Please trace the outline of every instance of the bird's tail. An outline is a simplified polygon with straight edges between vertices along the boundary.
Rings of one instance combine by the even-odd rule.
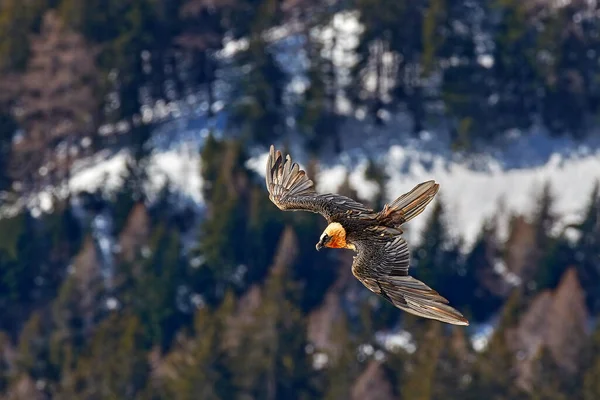
[[[388,220],[393,224],[397,226],[401,225],[409,221],[421,213],[432,200],[439,190],[439,185],[432,180],[421,183],[416,186],[410,191],[402,195],[389,204],[386,204],[380,214],[384,219]]]
[[[379,282],[381,295],[397,307],[412,314],[426,318],[438,320],[447,323],[457,325],[469,325],[468,321],[459,311],[448,305],[448,300],[424,283],[410,276],[391,276],[386,279]]]

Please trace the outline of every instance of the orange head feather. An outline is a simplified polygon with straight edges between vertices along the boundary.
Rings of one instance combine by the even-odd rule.
[[[333,222],[328,225],[321,236],[319,243],[317,245],[317,249],[320,249],[321,247],[338,248],[355,248],[351,244],[346,243],[346,232],[344,228],[341,224],[337,222]]]

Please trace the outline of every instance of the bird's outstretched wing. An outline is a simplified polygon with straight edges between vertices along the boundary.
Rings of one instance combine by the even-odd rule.
[[[408,275],[410,256],[406,241],[399,235],[384,237],[375,233],[372,240],[355,242],[358,253],[353,262],[352,269],[354,276],[373,292],[380,295],[402,310],[419,316],[457,325],[469,325],[467,321],[460,312],[448,305],[448,301],[424,283]]]
[[[338,214],[345,213],[370,214],[373,210],[350,198],[335,194],[319,194],[315,191],[313,182],[300,167],[287,155],[284,161],[282,154],[271,146],[266,168],[266,183],[270,199],[280,210],[304,210],[319,213],[329,220],[331,216]]]

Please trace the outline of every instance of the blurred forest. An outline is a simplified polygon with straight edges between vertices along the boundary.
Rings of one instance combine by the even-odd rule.
[[[435,201],[420,244],[412,247],[414,274],[448,298],[473,324],[465,329],[410,317],[369,292],[350,274],[351,251],[313,251],[325,223],[319,215],[280,212],[268,199],[263,179],[246,166],[250,148],[299,137],[311,158],[309,175],[316,176],[319,155],[326,147],[340,152],[344,122],[354,117],[384,127],[397,112],[411,116],[413,134],[444,123],[457,150],[468,150],[495,140],[509,130],[544,125],[555,135],[570,135],[584,141],[600,118],[600,5],[597,1],[485,0],[1,0],[0,15],[0,400],[84,399],[336,399],[595,400],[600,398],[600,330],[594,322],[600,310],[600,192],[597,184],[578,220],[560,232],[555,231],[554,188],[547,186],[531,202],[535,213],[511,217],[508,239],[499,240],[497,218],[486,220],[474,245],[463,251],[462,240],[451,235],[442,197]],[[153,199],[146,193],[151,133],[161,122],[153,113],[155,106],[175,103],[204,111],[211,131],[222,108],[228,112],[227,135],[210,134],[201,149],[202,210],[186,203],[168,185]],[[68,184],[74,165],[106,149],[130,149],[131,155],[122,186],[116,191],[74,192]],[[343,14],[356,15],[363,26],[348,69],[335,59],[337,44],[346,38],[333,22]],[[292,38],[306,59],[302,83],[292,79],[281,49]],[[52,212],[33,213],[27,202],[34,194],[49,187],[54,198]],[[366,174],[381,189],[374,208],[384,203],[386,175],[374,161]],[[481,323],[495,327],[487,345],[476,346],[470,337]],[[348,180],[339,191],[358,198]]]

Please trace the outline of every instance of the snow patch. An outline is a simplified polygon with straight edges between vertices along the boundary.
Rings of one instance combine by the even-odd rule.
[[[500,153],[495,156],[483,155],[478,158],[450,158],[445,152],[427,148],[420,139],[420,148],[410,141],[405,145],[393,145],[375,155],[382,160],[389,179],[386,186],[387,201],[391,201],[420,183],[432,179],[441,184],[437,198],[443,202],[451,235],[464,238],[465,249],[470,247],[475,241],[484,221],[498,215],[500,240],[505,240],[508,233],[508,220],[511,214],[532,215],[535,208],[534,199],[538,196],[546,182],[550,184],[555,200],[553,211],[560,216],[555,232],[580,219],[596,180],[600,179],[600,148],[578,145],[575,151],[565,154],[554,148],[556,142],[564,142],[563,139],[544,139],[534,137],[529,139],[542,144],[535,154],[534,145],[523,145],[520,150],[524,158],[521,165]],[[322,165],[316,179],[318,192],[336,192],[348,174],[351,184],[361,198],[371,200],[377,195],[377,185],[365,178],[367,154],[344,152],[330,164]],[[413,243],[419,243],[421,233],[433,209],[430,205],[421,215],[407,224],[407,235]],[[250,159],[247,165],[264,177],[267,153]],[[550,146],[554,151],[541,155]]]
[[[197,203],[202,203],[202,188],[203,182],[200,172],[200,157],[198,148],[195,144],[184,143],[179,146],[165,151],[156,152],[150,156],[148,168],[149,182],[148,190],[150,195],[158,193],[167,182],[171,184],[173,189],[187,196]],[[70,189],[76,192],[85,191],[94,191],[101,188],[113,191],[122,185],[127,163],[130,157],[128,151],[122,151],[89,166],[82,168],[74,174],[70,181]]]

